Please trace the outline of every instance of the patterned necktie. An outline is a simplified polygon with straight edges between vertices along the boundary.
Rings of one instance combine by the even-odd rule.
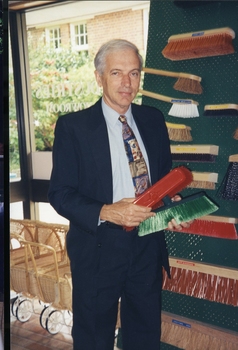
[[[134,134],[132,130],[128,124],[127,125],[126,117],[120,114],[119,119],[122,124],[122,133],[124,142],[125,150],[127,155],[135,191],[135,196],[137,197],[142,193],[150,186],[149,181],[148,170],[143,156],[138,143]]]

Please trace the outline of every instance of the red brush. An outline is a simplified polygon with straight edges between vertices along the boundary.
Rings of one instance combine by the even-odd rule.
[[[153,210],[163,205],[162,199],[167,196],[172,197],[185,188],[189,184],[193,181],[193,177],[192,172],[185,167],[181,166],[173,169],[166,175],[152,186],[145,191],[145,192],[135,199],[134,203],[142,206],[151,207]],[[133,227],[125,227],[125,231],[129,231],[133,230]]]
[[[234,218],[218,216],[207,215],[195,220],[188,228],[183,228],[182,232],[185,233],[194,234],[211,237],[237,240],[238,238],[237,232],[235,224],[238,224],[238,218]],[[178,232],[175,229],[173,230]]]

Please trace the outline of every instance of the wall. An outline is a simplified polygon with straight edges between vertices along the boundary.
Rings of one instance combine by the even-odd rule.
[[[172,104],[143,96],[143,103],[159,108],[164,114],[166,121],[185,124],[191,127],[191,132],[193,139],[190,144],[213,144],[219,146],[219,154],[214,163],[205,163],[201,162],[191,163],[174,162],[172,166],[185,165],[194,171],[209,172],[218,172],[218,182],[215,190],[206,190],[207,194],[219,205],[219,209],[214,215],[233,217],[238,217],[237,202],[217,198],[217,191],[227,171],[229,155],[238,154],[238,141],[231,136],[238,125],[238,116],[212,117],[203,116],[203,108],[207,104],[238,103],[237,89],[238,73],[238,41],[237,36],[233,41],[235,49],[235,54],[178,61],[172,61],[163,57],[162,52],[170,35],[223,27],[231,27],[238,35],[238,23],[237,19],[238,7],[238,2],[234,1],[183,1],[184,6],[177,6],[175,1],[152,1],[150,10],[149,35],[146,62],[147,67],[179,72],[185,72],[197,75],[202,77],[203,94],[199,95],[193,95],[177,91],[173,89],[174,78],[145,74],[144,89],[176,98],[188,98],[198,101],[199,118],[187,118],[185,119],[167,115]],[[170,255],[195,261],[238,269],[238,240],[231,240],[174,232],[166,232],[166,238]],[[238,330],[238,308],[230,305],[205,300],[170,292],[163,291],[163,310],[169,312],[232,330]],[[186,196],[201,190],[195,189],[187,189],[182,193]],[[171,145],[179,143],[171,141]]]

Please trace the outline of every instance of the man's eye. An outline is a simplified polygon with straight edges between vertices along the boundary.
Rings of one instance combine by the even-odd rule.
[[[133,72],[130,74],[134,77],[138,77],[139,75],[139,73],[137,72]]]

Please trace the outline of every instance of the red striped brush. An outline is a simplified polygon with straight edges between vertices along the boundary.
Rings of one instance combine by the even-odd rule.
[[[208,215],[199,218],[193,221],[188,228],[183,228],[181,232],[191,234],[195,234],[209,237],[236,240],[238,239],[238,236],[236,226],[238,223],[238,218],[235,218],[219,216]],[[173,230],[176,231],[176,229]]]
[[[223,27],[225,28],[220,28],[202,31],[173,35],[168,38],[168,43],[162,51],[164,57],[174,61],[197,58],[231,54],[235,52],[232,40],[235,38],[235,33],[232,29],[228,27]]]
[[[163,289],[173,292],[211,301],[222,303],[228,305],[238,306],[238,273],[237,269],[201,263],[190,260],[186,260],[178,258],[169,257],[169,261],[171,268],[171,279],[164,273]]]

